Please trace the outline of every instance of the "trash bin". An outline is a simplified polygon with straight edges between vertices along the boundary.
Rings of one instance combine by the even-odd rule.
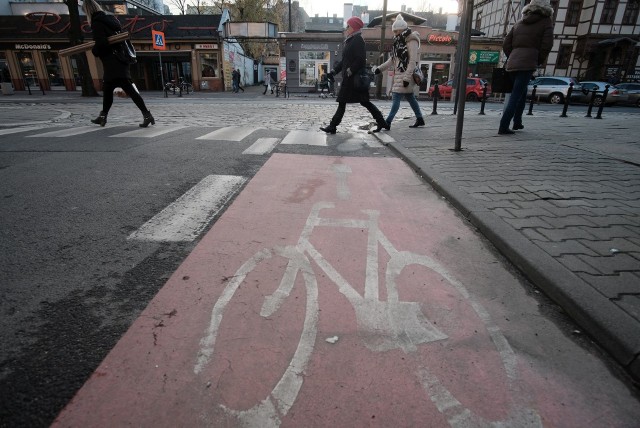
[[[0,83],[1,89],[3,95],[12,95],[14,94],[14,90],[12,84],[8,82],[2,82],[4,83]]]

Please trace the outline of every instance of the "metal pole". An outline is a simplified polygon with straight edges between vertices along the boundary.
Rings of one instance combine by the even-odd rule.
[[[291,6],[291,0],[289,0],[288,5],[288,16],[289,32],[292,32],[292,23]]]
[[[167,92],[164,81],[163,74],[162,62],[161,55],[161,51],[158,51],[159,55],[160,73],[161,77],[161,81],[162,89],[164,93],[164,97],[167,98]]]
[[[383,10],[381,26],[378,65],[381,65],[384,61],[384,45],[386,30],[386,22],[387,4],[387,0],[383,0]],[[382,82],[382,73],[380,73],[376,83],[376,98],[379,99],[381,98]]]
[[[460,35],[460,44],[462,48],[460,52],[460,66],[458,84],[458,91],[463,91],[458,97],[458,103],[457,101],[458,111],[456,121],[455,151],[461,151],[461,144],[466,96],[466,71],[469,58],[470,35],[472,22],[473,0],[467,0],[464,6],[462,17],[462,23]]]

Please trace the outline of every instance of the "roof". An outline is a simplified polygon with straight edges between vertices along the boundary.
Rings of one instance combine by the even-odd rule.
[[[408,25],[419,25],[425,23],[426,19],[415,15],[404,12],[388,12],[386,15],[386,21],[392,20],[391,21],[395,20],[396,16],[401,13]],[[382,16],[378,16],[370,20],[369,24],[366,27],[370,28],[378,26],[381,26],[382,22]]]

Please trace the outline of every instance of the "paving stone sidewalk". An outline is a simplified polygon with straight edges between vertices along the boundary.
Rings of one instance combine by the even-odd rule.
[[[636,379],[640,379],[640,123],[636,114],[606,115],[600,120],[583,117],[585,112],[574,112],[564,119],[554,112],[541,112],[524,118],[525,129],[515,135],[503,136],[497,134],[500,113],[494,111],[481,116],[476,111],[465,111],[462,151],[454,151],[456,118],[450,109],[435,116],[423,107],[427,126],[419,129],[408,128],[414,119],[395,121],[389,132],[377,134],[379,139],[392,147],[430,183],[449,200],[506,256],[559,305]],[[404,116],[413,116],[406,109]]]

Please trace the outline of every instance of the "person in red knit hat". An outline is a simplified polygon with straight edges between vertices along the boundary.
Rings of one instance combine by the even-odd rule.
[[[359,103],[368,110],[376,121],[378,127],[383,127],[388,129],[389,127],[382,114],[376,106],[370,101],[368,90],[360,91],[356,90],[354,83],[354,77],[358,75],[361,69],[366,68],[366,52],[365,43],[360,32],[364,26],[363,21],[357,17],[351,17],[347,22],[347,26],[345,30],[345,40],[342,55],[342,59],[335,64],[333,68],[328,74],[328,80],[333,81],[335,75],[340,72],[342,73],[342,83],[336,100],[339,105],[329,125],[319,128],[323,131],[330,134],[335,134],[337,131],[337,127],[341,122],[345,112],[347,103]]]

